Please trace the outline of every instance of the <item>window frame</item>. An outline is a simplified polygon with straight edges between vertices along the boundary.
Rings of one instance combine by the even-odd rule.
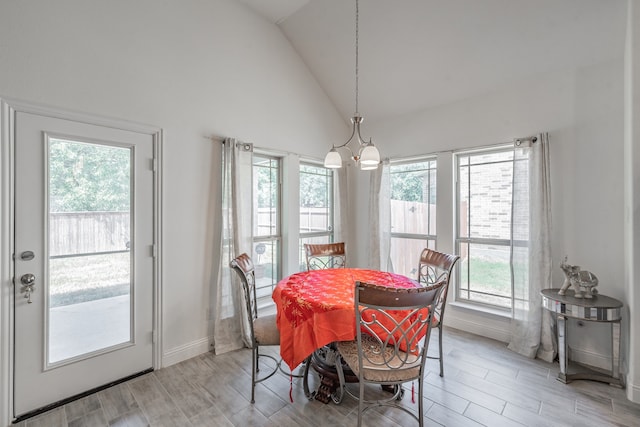
[[[298,175],[299,191],[302,190],[301,184],[302,166],[310,166],[325,170],[327,174],[322,176],[327,176],[330,181],[327,191],[327,197],[329,208],[329,224],[326,231],[322,231],[302,232],[300,224],[298,227],[298,244],[299,262],[300,266],[306,265],[306,257],[303,248],[303,244],[310,239],[321,237],[328,237],[328,243],[333,243],[335,240],[335,211],[336,173],[333,169],[327,168],[321,163],[310,160],[300,160],[298,168]],[[301,203],[298,203],[298,216],[300,217],[301,213],[300,208]]]
[[[272,305],[271,295],[277,284],[282,278],[283,240],[282,231],[283,209],[283,157],[261,151],[257,152],[254,151],[252,162],[252,190],[252,259],[255,248],[259,243],[273,244],[276,252],[273,257],[273,266],[276,270],[273,276],[273,282],[269,285],[262,285],[258,286],[256,276],[256,291],[259,293],[266,289],[270,290],[264,295],[258,295],[258,302],[259,308]],[[256,226],[253,222],[257,217],[257,213],[255,203],[256,197],[255,193],[256,187],[256,158],[263,159],[276,162],[277,174],[277,182],[276,186],[277,192],[276,202],[277,212],[275,224],[275,228],[276,232],[265,235],[256,236],[254,232]],[[254,260],[254,267],[258,266],[257,260]]]
[[[416,157],[390,160],[389,165],[389,202],[391,208],[391,204],[393,189],[393,168],[399,166],[404,165],[424,163],[430,163],[426,169],[418,169],[426,172],[428,179],[427,187],[429,192],[428,197],[431,198],[431,172],[434,172],[435,187],[435,205],[437,208],[438,182],[438,160],[436,154],[432,154]],[[393,247],[393,238],[405,239],[426,242],[426,244],[421,246],[436,250],[437,246],[438,227],[437,222],[437,215],[433,225],[433,231],[431,228],[431,211],[427,210],[427,222],[428,234],[424,234],[401,232],[394,232],[392,227],[390,231],[390,242]],[[394,263],[392,258],[389,263],[394,271]],[[418,265],[418,259],[416,258],[415,262],[416,270]],[[415,172],[413,171],[403,171],[400,173]],[[390,258],[393,255],[390,251]]]
[[[512,236],[507,239],[472,237],[470,228],[472,223],[469,219],[466,237],[461,237],[461,203],[460,199],[461,171],[460,158],[467,156],[500,153],[505,153],[514,150],[513,144],[498,144],[479,148],[463,150],[453,152],[453,158],[455,175],[454,192],[454,228],[453,232],[455,253],[462,254],[461,244],[477,244],[506,247],[509,251],[512,246],[519,246],[527,242],[512,240]],[[514,306],[514,293],[513,266],[509,258],[509,266],[510,284],[509,289],[510,295],[506,296],[484,292],[474,291],[470,289],[461,289],[461,283],[463,279],[462,269],[464,262],[462,258],[455,266],[454,292],[454,298],[456,302],[489,309],[505,313],[511,313]],[[461,296],[463,292],[480,294],[502,298],[510,303],[509,307],[492,303],[472,300]],[[474,163],[470,163],[466,166],[495,164],[502,163],[511,163],[513,172],[514,157],[509,161]],[[513,225],[513,210],[512,203],[509,208],[510,216],[510,229]],[[471,268],[467,268],[467,283],[470,283]],[[513,192],[513,177],[509,184]],[[471,173],[468,174],[469,184],[471,181]],[[471,258],[467,255],[467,265]],[[469,203],[466,209],[471,209]],[[468,185],[470,192],[472,186]],[[470,212],[467,217],[471,217]]]

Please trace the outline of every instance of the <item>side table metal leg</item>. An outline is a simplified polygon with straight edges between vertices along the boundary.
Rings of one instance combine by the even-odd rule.
[[[568,353],[568,347],[566,337],[567,328],[567,324],[566,317],[562,315],[558,315],[557,318],[558,349],[558,353],[560,366],[560,371],[557,379],[563,383],[567,383]]]
[[[619,321],[611,324],[612,328],[612,377],[619,380],[619,369],[620,347],[621,342],[620,338],[620,334],[621,326]]]

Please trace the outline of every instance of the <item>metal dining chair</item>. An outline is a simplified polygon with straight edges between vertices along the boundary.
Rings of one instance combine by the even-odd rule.
[[[239,276],[246,306],[246,313],[248,317],[248,321],[252,352],[252,376],[251,403],[255,403],[255,385],[273,376],[280,368],[281,360],[271,355],[260,353],[260,346],[276,346],[280,345],[280,335],[276,325],[276,315],[258,317],[254,265],[250,257],[245,252],[230,262],[230,266]],[[259,370],[259,357],[269,358],[275,362],[275,367],[262,377],[258,378]]]
[[[434,314],[432,321],[432,326],[438,329],[438,357],[432,356],[427,356],[432,359],[439,359],[440,369],[440,376],[443,377],[443,353],[442,336],[443,330],[442,325],[451,275],[454,266],[460,257],[457,255],[448,254],[425,248],[422,252],[420,257],[418,271],[418,281],[426,286],[431,286],[437,283],[443,283],[444,286],[435,305]]]
[[[346,268],[346,261],[345,242],[335,242],[337,243],[319,244],[304,244],[307,266],[307,270],[318,270],[332,268]]]
[[[433,313],[435,305],[444,288],[444,282],[428,287],[404,288],[395,288],[360,282],[356,282],[354,303],[357,335],[355,341],[337,342],[337,348],[341,356],[358,378],[359,382],[359,392],[357,396],[347,389],[341,364],[337,365],[340,382],[340,394],[345,393],[358,400],[358,426],[361,426],[363,413],[370,408],[383,406],[397,408],[409,414],[423,427],[424,410],[423,389],[425,362],[427,355]],[[401,384],[410,381],[418,381],[418,410],[416,414],[410,407],[399,405],[402,394]],[[379,384],[383,386],[398,386],[396,394],[376,399],[365,399],[365,387],[367,383]],[[373,391],[369,388],[368,395]]]

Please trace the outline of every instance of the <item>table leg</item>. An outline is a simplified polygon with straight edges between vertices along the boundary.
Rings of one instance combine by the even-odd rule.
[[[618,379],[619,377],[619,369],[620,347],[620,331],[621,327],[620,322],[615,322],[611,324],[612,326],[612,377]]]
[[[306,397],[311,400],[315,396],[315,392],[311,392],[309,389],[308,379],[310,367],[311,365],[311,357],[313,356],[309,356],[305,361],[305,365],[303,373],[303,390]]]
[[[332,399],[337,405],[342,400],[343,394],[343,390],[340,386],[340,380],[338,371],[336,367],[339,363],[341,367],[341,373],[345,382],[357,382],[358,378],[348,366],[344,364],[334,343],[316,350],[309,358],[304,377],[303,385],[305,394],[307,398],[317,400],[327,404]],[[318,374],[320,378],[320,383],[316,392],[309,392],[308,379],[308,367],[313,368]]]
[[[558,349],[558,353],[560,366],[560,372],[557,379],[563,383],[567,383],[568,353],[568,344],[566,339],[567,325],[567,321],[566,317],[562,315],[558,315],[557,318]]]

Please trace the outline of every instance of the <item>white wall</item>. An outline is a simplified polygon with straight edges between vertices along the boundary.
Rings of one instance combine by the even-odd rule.
[[[375,141],[384,157],[404,157],[495,144],[542,132],[550,132],[552,195],[554,283],[558,288],[564,279],[558,265],[566,254],[569,261],[595,273],[600,281],[599,292],[625,301],[623,218],[623,58],[618,61],[598,64],[588,68],[556,72],[531,79],[479,97],[383,122],[369,124],[366,131]],[[505,341],[509,338],[509,319],[452,306],[447,310],[446,324]],[[606,338],[608,331],[605,325],[586,325],[582,340],[577,340],[577,333],[569,330],[574,359],[607,368],[610,347]],[[359,177],[358,206],[368,206],[368,176]],[[368,242],[367,217],[360,219],[357,224],[358,242]],[[367,250],[358,252],[358,262],[366,265]],[[442,235],[439,227],[439,239],[452,240],[454,235]],[[593,333],[601,334],[602,339],[594,339]]]
[[[219,210],[220,143],[206,139],[207,135],[231,136],[265,147],[321,158],[329,145],[327,141],[341,140],[347,132],[345,123],[278,28],[251,12],[243,5],[232,0],[132,1],[41,0],[25,2],[0,1],[0,96],[154,125],[164,129],[164,275],[163,340],[165,363],[172,363],[208,349],[210,330],[209,292],[212,280],[211,264],[219,255],[214,237],[219,221]]]
[[[640,274],[640,236],[637,231],[640,227],[640,151],[638,147],[640,140],[640,0],[629,0],[625,61],[625,195],[625,281],[627,285],[626,298],[630,329],[629,354],[629,364],[629,371],[627,377],[627,397],[634,402],[640,402],[640,292],[637,288],[638,279]]]
[[[0,2],[0,96],[155,125],[165,129],[164,198],[164,353],[169,364],[206,349],[210,332],[209,291],[212,279],[211,260],[218,256],[214,231],[219,223],[217,200],[220,157],[217,143],[203,138],[207,135],[233,136],[264,147],[322,158],[330,141],[341,140],[349,130],[280,31],[233,0],[135,1],[33,0]],[[491,144],[542,131],[550,131],[553,187],[554,261],[558,264],[563,256],[599,275],[601,292],[623,300],[626,294],[623,267],[623,60],[579,70],[560,71],[521,83],[481,97],[380,123],[367,122],[362,131],[373,139],[384,156],[397,157]],[[349,171],[355,196],[349,219],[358,225],[350,240],[358,242],[354,265],[367,266],[368,248],[359,246],[368,241],[367,217],[369,172]],[[452,324],[503,339],[509,323],[495,316],[475,314],[451,307],[446,317]],[[591,351],[597,357],[605,351],[601,342],[581,343],[586,359]],[[559,282],[562,275],[557,267],[553,278]]]

